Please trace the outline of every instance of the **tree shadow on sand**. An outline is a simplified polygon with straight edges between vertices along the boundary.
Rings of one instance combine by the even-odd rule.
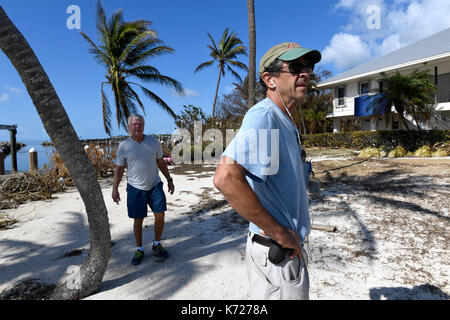
[[[132,266],[130,262],[134,243],[134,239],[130,232],[128,238],[115,239],[117,245],[113,247],[112,255],[107,273],[101,287],[101,291],[110,291],[124,286],[128,287],[133,297],[136,292],[141,296],[151,299],[170,299],[177,291],[181,289],[200,274],[215,270],[221,266],[216,261],[208,263],[200,262],[200,258],[212,255],[219,258],[223,256],[228,260],[243,264],[243,260],[247,233],[247,222],[241,219],[239,215],[229,208],[220,208],[211,215],[208,210],[198,210],[181,215],[177,219],[166,222],[162,239],[170,255],[167,260],[163,260],[151,254],[151,242],[153,235],[153,223],[146,229],[144,236],[149,240],[143,245],[150,250],[140,265],[136,267]],[[116,272],[119,270],[130,270],[127,272]]]
[[[6,282],[13,281],[15,286],[20,286],[20,282],[33,279],[43,280],[43,283],[51,284],[55,284],[65,277],[67,269],[71,265],[81,265],[88,251],[82,248],[89,248],[89,229],[86,220],[86,215],[79,212],[68,212],[57,213],[61,215],[70,215],[70,222],[61,223],[55,224],[54,228],[42,230],[42,235],[41,240],[48,238],[59,238],[51,245],[30,241],[8,240],[0,240],[1,257],[8,262],[1,266],[2,273],[0,279],[0,286]],[[2,291],[5,291],[12,288],[3,288]]]
[[[362,196],[370,203],[364,206],[369,210],[373,206],[381,205],[393,208],[393,210],[402,209],[409,210],[412,215],[427,215],[448,222],[450,218],[437,211],[424,207],[419,203],[413,203],[399,199],[403,196],[414,197],[421,200],[429,198],[428,190],[438,193],[444,192],[449,189],[450,185],[446,184],[434,184],[432,175],[412,175],[400,169],[389,169],[383,171],[373,172],[363,175],[356,167],[365,161],[361,161],[353,164],[321,171],[322,198],[312,199],[311,206],[314,215],[321,217],[335,217],[350,218],[355,221],[359,229],[353,233],[359,234],[359,247],[352,251],[356,256],[363,255],[372,260],[376,257],[376,241],[373,232],[361,218],[359,213],[351,207],[352,203],[347,200],[349,195],[354,196]],[[334,209],[321,212],[321,206],[329,203],[330,197],[343,199],[333,203]],[[339,171],[339,170],[352,167],[349,171]],[[319,248],[321,252],[327,248]]]
[[[364,192],[364,197],[375,203],[383,203],[401,209],[408,209],[415,214],[423,214],[430,215],[448,222],[450,218],[436,211],[425,208],[419,204],[380,196],[375,193],[388,194],[394,196],[411,196],[423,199],[429,199],[429,191],[433,191],[441,194],[450,189],[450,184],[437,184],[433,182],[434,176],[430,175],[405,176],[406,173],[402,170],[393,169],[385,171],[373,173],[363,177],[357,174],[349,175],[342,171],[339,176],[332,177],[329,172],[325,172],[326,176],[322,184],[327,187],[333,187],[333,194],[355,194],[358,192]]]
[[[165,261],[151,255],[151,242],[153,238],[153,221],[143,223],[149,226],[144,229],[144,246],[149,250],[140,266],[131,266],[131,258],[135,248],[134,237],[131,223],[129,230],[113,237],[112,255],[99,292],[121,288],[121,299],[125,299],[129,296],[135,299],[138,291],[140,298],[161,299],[170,299],[172,295],[202,273],[210,271],[220,267],[214,263],[197,263],[201,257],[218,254],[235,261],[237,263],[243,263],[243,251],[245,247],[247,224],[240,216],[228,207],[221,207],[214,203],[215,211],[211,215],[209,210],[197,210],[183,214],[177,218],[166,222],[162,240],[170,244],[166,246],[171,256]],[[67,268],[72,265],[80,265],[89,251],[89,231],[85,214],[78,212],[65,212],[59,214],[70,214],[75,217],[71,222],[61,223],[55,230],[58,234],[58,245],[49,245],[26,241],[6,240],[0,241],[0,247],[3,252],[11,252],[1,257],[13,263],[3,265],[0,285],[10,281],[17,287],[26,280],[37,279],[46,284],[55,284],[66,276]],[[52,237],[52,233],[45,233],[43,237]],[[12,289],[3,287],[1,291]]]
[[[387,287],[371,288],[369,295],[371,300],[437,300],[448,300],[450,296],[441,290],[440,288],[430,284],[424,284],[417,286],[412,287],[414,288],[398,287]]]

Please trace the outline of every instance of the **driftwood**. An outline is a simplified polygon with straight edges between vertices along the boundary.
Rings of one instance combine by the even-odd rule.
[[[318,224],[313,224],[311,227],[312,230],[317,230],[329,232],[335,232],[337,231],[337,227],[333,226],[324,225]]]

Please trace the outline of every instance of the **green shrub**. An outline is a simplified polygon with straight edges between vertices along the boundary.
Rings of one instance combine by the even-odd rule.
[[[445,157],[449,156],[449,155],[446,150],[440,149],[437,150],[433,152],[432,152],[431,156],[434,157]]]
[[[357,157],[359,158],[363,158],[363,159],[375,157],[380,157],[381,155],[380,149],[373,147],[369,147],[362,149],[360,153]]]
[[[431,147],[427,145],[421,147],[414,152],[414,156],[419,157],[431,157]]]
[[[389,152],[388,157],[393,158],[401,157],[405,157],[407,152],[406,151],[402,146],[397,146],[395,149]]]
[[[361,149],[368,147],[383,147],[391,149],[401,145],[407,151],[414,151],[424,145],[434,145],[437,143],[444,143],[450,140],[450,130],[432,130],[428,131],[402,130],[385,130],[383,131],[363,131],[347,132],[327,133],[308,135],[303,135],[303,143],[305,147],[329,147]]]

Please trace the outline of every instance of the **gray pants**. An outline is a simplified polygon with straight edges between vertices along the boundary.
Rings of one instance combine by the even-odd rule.
[[[261,245],[251,240],[253,233],[249,233],[246,248],[246,261],[249,284],[250,292],[250,298],[256,300],[309,300],[309,278],[307,268],[307,253],[303,249],[303,258],[299,260],[298,256],[290,260],[288,253],[281,263],[275,265],[270,262],[268,258],[269,247]]]

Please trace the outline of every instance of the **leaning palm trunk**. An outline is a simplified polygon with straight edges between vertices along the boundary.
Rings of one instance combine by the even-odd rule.
[[[77,299],[85,297],[98,291],[110,257],[111,247],[111,240],[107,212],[102,193],[95,173],[60,100],[35,54],[21,33],[10,20],[0,6],[0,48],[10,60],[20,76],[34,104],[48,134],[75,182],[86,208],[91,238],[89,255],[80,268],[81,283],[79,287],[75,286],[68,287],[67,283],[60,283],[52,293],[50,299]]]

